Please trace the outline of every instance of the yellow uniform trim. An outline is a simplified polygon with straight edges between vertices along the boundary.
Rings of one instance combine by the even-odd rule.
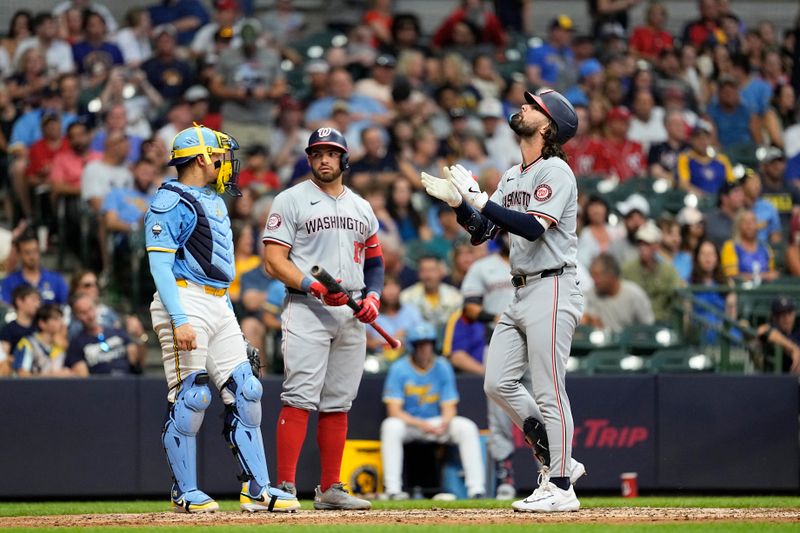
[[[206,293],[215,296],[220,297],[224,296],[227,292],[227,288],[217,288],[205,285],[202,285],[202,287]],[[176,285],[177,285],[186,289],[189,285],[186,279],[176,279]]]
[[[182,382],[180,371],[179,360],[179,353],[177,341],[175,331],[175,327],[174,322],[170,321],[173,337],[173,351],[175,362],[175,368],[177,380],[177,388],[179,389]]]
[[[459,310],[450,315],[445,327],[442,348],[442,355],[449,357],[452,355],[452,345],[454,336],[454,332],[456,324],[462,315],[462,311]]]
[[[157,252],[176,253],[177,251],[178,250],[159,247],[149,247],[145,250],[149,252],[153,251]]]

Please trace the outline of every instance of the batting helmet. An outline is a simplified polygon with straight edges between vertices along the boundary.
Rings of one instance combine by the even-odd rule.
[[[305,152],[310,155],[311,147],[325,145],[332,146],[342,151],[341,162],[341,169],[346,171],[349,167],[349,151],[346,140],[343,134],[334,128],[324,127],[318,129],[311,134]]]
[[[419,342],[428,341],[435,342],[437,337],[434,326],[426,322],[422,322],[413,327],[409,333],[407,339],[409,344],[413,345]]]
[[[572,105],[563,95],[551,89],[542,89],[535,94],[528,91],[525,92],[525,99],[529,104],[537,107],[555,123],[557,131],[557,143],[563,144],[573,137],[577,131],[578,121],[577,115]]]

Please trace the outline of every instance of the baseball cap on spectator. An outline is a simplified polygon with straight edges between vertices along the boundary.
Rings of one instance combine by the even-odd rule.
[[[614,38],[625,39],[625,30],[623,26],[618,22],[608,22],[603,24],[600,30],[599,35],[601,39],[606,40]]]
[[[741,181],[737,180],[730,182],[726,181],[722,184],[718,190],[717,206],[720,206],[722,198],[727,196],[733,191],[742,186]]]
[[[324,73],[328,73],[330,70],[330,65],[325,60],[321,59],[313,59],[307,63],[304,70],[306,74]]]
[[[243,45],[253,46],[257,42],[262,30],[262,26],[258,20],[253,18],[248,18],[243,21],[239,34]]]
[[[58,112],[50,110],[47,110],[42,113],[41,118],[41,125],[43,126],[52,121],[60,121],[60,116]]]
[[[350,112],[348,103],[344,100],[338,100],[333,103],[331,114],[335,114],[339,112],[349,113]]]
[[[736,79],[732,76],[727,74],[719,75],[718,82],[719,87],[728,86],[733,86],[738,87],[739,84]]]
[[[214,2],[214,6],[217,11],[232,10],[238,10],[238,3],[234,0],[217,0]]]
[[[602,65],[597,59],[593,58],[589,58],[581,63],[579,70],[579,79],[583,79],[589,76],[603,71]]]
[[[183,97],[185,101],[189,103],[193,103],[204,100],[208,100],[210,96],[209,92],[204,86],[200,85],[193,85],[184,93]]]
[[[167,34],[175,38],[177,35],[177,31],[175,27],[171,24],[162,24],[157,26],[153,30],[153,38],[156,39],[162,35]]]
[[[693,136],[702,133],[713,134],[713,127],[711,123],[703,119],[699,119],[691,130],[690,134]]]
[[[229,26],[223,26],[218,29],[214,37],[216,41],[223,42],[227,42],[233,39],[234,31],[233,27]]]
[[[775,147],[768,147],[765,151],[762,157],[761,156],[761,161],[763,164],[767,164],[777,160],[784,160],[785,158],[783,151],[779,148]]]
[[[477,107],[477,113],[480,118],[496,118],[500,119],[504,118],[502,103],[498,100],[494,98],[484,98],[479,103]]]
[[[795,301],[791,298],[784,296],[780,296],[772,300],[771,306],[771,311],[773,315],[777,315],[797,310],[796,307]]]
[[[465,109],[460,107],[456,107],[458,108],[453,108],[449,110],[449,116],[451,120],[462,119],[467,118],[467,113]]]
[[[637,242],[642,242],[650,244],[656,244],[660,243],[662,236],[662,232],[653,221],[649,220],[636,231],[635,238]]]
[[[631,114],[627,107],[623,106],[618,106],[611,109],[608,113],[606,117],[606,121],[619,120],[628,122],[631,118]]]
[[[676,217],[676,222],[681,226],[700,224],[704,219],[704,217],[701,211],[695,207],[686,206],[679,211]]]
[[[649,216],[649,212],[650,210],[648,201],[640,194],[634,193],[625,200],[625,201],[617,203],[616,207],[620,214],[625,217],[636,211],[645,216]]]
[[[551,20],[550,29],[559,28],[568,31],[574,31],[574,24],[572,19],[568,15],[562,14]]]
[[[376,57],[375,64],[376,66],[388,68],[394,68],[396,65],[396,59],[393,55],[389,54],[382,54]]]

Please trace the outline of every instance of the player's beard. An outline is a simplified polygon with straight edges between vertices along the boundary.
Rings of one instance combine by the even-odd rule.
[[[536,134],[537,128],[532,125],[523,123],[522,115],[519,113],[514,113],[508,120],[509,125],[514,132],[519,136],[524,138],[528,138],[532,137]]]
[[[334,182],[342,176],[342,170],[336,170],[329,174],[323,174],[312,168],[312,174],[317,181],[324,183],[330,183]]]

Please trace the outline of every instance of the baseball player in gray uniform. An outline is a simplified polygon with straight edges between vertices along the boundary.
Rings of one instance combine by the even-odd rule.
[[[512,504],[516,511],[537,512],[576,511],[581,507],[571,483],[571,449],[573,422],[565,385],[566,364],[570,351],[572,335],[582,315],[584,298],[576,280],[577,223],[577,184],[562,147],[576,132],[577,117],[573,107],[561,94],[545,88],[537,94],[525,92],[526,103],[508,121],[519,137],[523,164],[507,169],[491,199],[480,188],[470,172],[459,165],[443,169],[444,179],[422,173],[422,182],[429,194],[446,202],[455,209],[460,223],[471,234],[473,243],[477,244],[495,236],[501,228],[510,232],[510,259],[512,283],[516,289],[513,299],[498,321],[489,346],[484,387],[487,396],[498,404],[522,430],[541,465],[539,487],[528,497]],[[531,374],[533,395],[520,383],[527,369]]]
[[[466,275],[461,287],[465,303],[463,313],[468,319],[481,321],[493,328],[505,310],[514,299],[515,289],[512,283],[509,255],[509,236],[504,232],[496,240],[501,245],[498,253],[491,254],[473,263]],[[489,452],[495,463],[496,487],[496,499],[513,499],[516,495],[514,484],[513,466],[511,457],[515,449],[512,427],[512,421],[498,403],[490,400],[488,404]],[[585,465],[571,458],[571,479],[573,483],[585,473]],[[529,391],[533,390],[529,371],[522,377],[522,384]]]
[[[345,490],[339,478],[347,430],[347,414],[359,388],[366,352],[365,324],[377,318],[384,275],[383,259],[377,236],[378,222],[369,204],[342,184],[342,172],[348,168],[348,148],[344,136],[333,128],[320,128],[311,134],[306,150],[313,177],[279,194],[274,200],[263,237],[265,266],[268,273],[286,285],[287,293],[282,319],[282,350],[285,366],[285,378],[281,398],[283,405],[278,421],[277,436],[277,457],[278,477],[284,490],[294,494],[297,463],[305,436],[310,410],[319,411],[317,432],[321,463],[321,479],[315,495],[315,509],[370,509],[370,502],[352,496]],[[339,280],[343,289],[362,304],[357,314],[345,306],[349,294],[331,293],[319,282],[310,277],[311,268],[318,264]]]

